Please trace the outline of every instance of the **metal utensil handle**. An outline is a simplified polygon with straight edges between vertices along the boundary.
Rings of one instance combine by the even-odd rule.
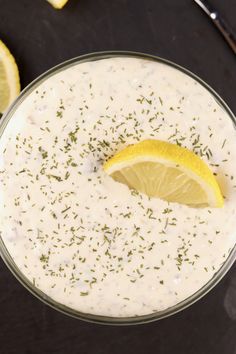
[[[229,45],[231,47],[235,54],[236,54],[236,38],[228,24],[215,12],[212,12],[210,16],[213,21],[224,37]]]

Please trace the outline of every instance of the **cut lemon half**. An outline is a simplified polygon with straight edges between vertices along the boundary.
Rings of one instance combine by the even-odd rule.
[[[18,68],[14,58],[4,43],[0,39],[0,115],[5,111],[15,98],[19,95],[20,91],[20,82]]]
[[[139,143],[127,147],[108,160],[104,165],[105,172],[110,175],[113,179],[149,196],[150,197],[157,197],[170,202],[175,202],[194,207],[223,207],[223,198],[217,182],[213,174],[205,162],[201,160],[198,156],[186,148],[181,147],[175,144],[157,140],[146,140]]]
[[[59,9],[63,8],[64,6],[68,1],[69,0],[47,0],[54,8]]]

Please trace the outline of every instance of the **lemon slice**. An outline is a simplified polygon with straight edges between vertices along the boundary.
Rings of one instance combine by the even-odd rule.
[[[104,165],[104,171],[117,181],[125,184],[129,187],[138,191],[146,194],[150,197],[157,197],[170,202],[175,202],[194,207],[223,207],[223,198],[217,182],[213,174],[205,162],[202,161],[199,157],[189,150],[180,146],[166,142],[157,140],[146,140],[134,145],[131,145],[119,152],[107,161]]]
[[[18,68],[14,58],[7,47],[6,47],[4,43],[0,40],[0,116],[2,112],[3,113],[12,102],[20,93],[20,82]]]
[[[61,9],[68,1],[69,0],[47,0],[53,7],[57,9]]]

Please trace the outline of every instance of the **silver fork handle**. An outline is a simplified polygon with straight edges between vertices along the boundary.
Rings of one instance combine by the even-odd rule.
[[[227,42],[235,54],[236,54],[236,38],[233,32],[233,31],[225,21],[219,16],[217,12],[212,12],[210,15],[211,18],[214,23],[224,37]]]

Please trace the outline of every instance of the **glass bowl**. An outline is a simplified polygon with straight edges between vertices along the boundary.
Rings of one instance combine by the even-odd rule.
[[[16,265],[10,255],[1,237],[0,238],[0,254],[6,265],[23,286],[44,303],[61,312],[75,318],[83,320],[102,324],[121,325],[125,325],[140,324],[162,319],[183,310],[201,298],[211,290],[223,277],[233,264],[236,258],[236,244],[226,260],[222,266],[215,274],[205,285],[192,295],[174,306],[158,312],[140,316],[130,317],[110,317],[83,313],[63,305],[55,301],[33,285],[21,272]],[[124,51],[111,51],[107,52],[101,52],[84,55],[74,58],[56,66],[40,76],[24,89],[16,100],[4,115],[1,120],[0,127],[0,137],[15,111],[30,93],[45,80],[63,70],[80,63],[114,57],[131,57],[154,61],[166,64],[186,74],[191,77],[207,89],[216,101],[226,112],[232,120],[236,127],[236,120],[234,115],[226,104],[217,93],[202,80],[189,71],[176,64],[164,59],[151,55],[141,53]]]

